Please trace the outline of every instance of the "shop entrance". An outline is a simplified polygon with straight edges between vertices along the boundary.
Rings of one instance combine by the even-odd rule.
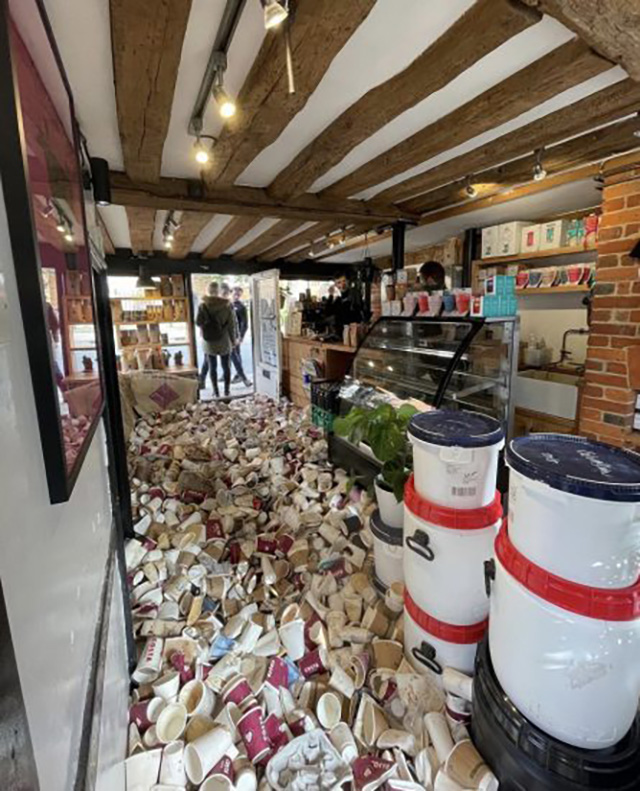
[[[227,294],[233,305],[241,338],[240,344],[231,357],[231,397],[240,397],[254,393],[253,342],[251,307],[251,277],[242,275],[226,276],[212,274],[191,274],[194,316],[197,315],[199,305],[204,297],[211,282],[217,282],[221,296]],[[200,385],[200,397],[204,400],[213,398],[213,389],[210,370],[201,331],[195,327],[195,353]],[[220,389],[223,378],[222,367],[218,358],[217,363],[217,375]]]

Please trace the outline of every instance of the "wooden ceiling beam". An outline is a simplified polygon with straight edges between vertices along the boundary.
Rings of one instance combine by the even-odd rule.
[[[163,149],[169,125],[179,64],[192,0],[110,0],[111,33],[117,113],[125,171],[135,181],[153,182],[160,178]]]
[[[249,216],[241,216],[232,218],[213,241],[208,246],[201,255],[206,259],[217,258],[224,254],[246,234],[260,222],[260,218]]]
[[[371,89],[352,105],[301,152],[277,177],[269,187],[269,193],[283,200],[304,193],[317,179],[336,165],[353,149],[394,119],[445,86],[493,50],[540,19],[540,14],[506,0],[479,0],[406,68],[387,81]],[[468,46],[472,39],[474,46]]]
[[[180,259],[185,258],[191,251],[194,243],[199,234],[209,223],[213,219],[214,215],[210,213],[196,212],[183,212],[179,222],[179,226],[174,234],[175,238],[171,249],[168,254],[169,258]]]
[[[281,220],[265,231],[252,241],[234,253],[234,257],[244,260],[248,260],[258,256],[261,252],[269,249],[279,242],[285,237],[297,230],[301,225],[299,221],[295,220]]]
[[[290,256],[288,260],[299,261],[307,259],[318,259],[339,254],[348,250],[355,244],[356,247],[363,246],[371,242],[372,237],[377,242],[381,237],[386,239],[387,231],[376,232],[376,226],[364,224],[358,224],[340,233],[342,242],[338,243],[329,235],[319,243],[312,244]],[[364,239],[363,245],[358,244]],[[389,237],[392,232],[388,231]]]
[[[574,32],[603,56],[624,67],[634,80],[640,81],[640,6],[637,0],[523,0],[526,4],[554,17]]]
[[[338,3],[333,0],[298,0],[290,35],[295,75],[296,92],[289,95],[286,69],[285,36],[268,33],[238,97],[239,114],[228,122],[216,145],[215,160],[205,175],[208,184],[232,185],[258,154],[276,140],[295,116],[302,110],[320,82],[333,60],[375,5],[375,0],[354,0]]]
[[[131,246],[132,251],[136,254],[153,252],[154,248],[154,236],[156,217],[156,209],[147,208],[131,207],[127,206],[126,211],[129,227]]]
[[[634,132],[640,132],[640,119],[635,117],[600,129],[546,149],[542,156],[542,165],[549,176],[635,149],[640,148],[640,140],[634,136]],[[510,187],[530,181],[537,159],[535,153],[474,175],[472,182],[477,194],[482,197],[499,193]],[[421,212],[427,213],[468,200],[463,182],[456,182],[421,196]]]
[[[357,169],[320,193],[322,197],[334,196],[349,197],[399,175],[431,158],[517,117],[556,95],[611,68],[610,62],[599,56],[579,40],[573,40],[561,46],[455,110]]]
[[[355,222],[384,223],[407,217],[404,211],[394,206],[382,205],[375,201],[369,202],[330,198],[326,200],[314,194],[308,194],[287,202],[280,202],[269,196],[265,190],[251,187],[230,187],[218,189],[206,189],[200,182],[177,178],[163,178],[155,183],[135,183],[123,173],[111,172],[112,202],[121,205],[170,210],[197,211],[234,215],[245,215],[263,218],[295,219],[301,222],[333,220],[337,226]]]
[[[417,211],[423,201],[420,196],[427,191],[488,168],[524,155],[542,147],[582,134],[599,126],[610,123],[634,112],[640,107],[640,86],[627,79],[591,95],[577,102],[532,122],[452,160],[389,188],[376,196],[376,200],[399,203],[407,211]]]
[[[274,261],[279,259],[286,258],[288,254],[321,238],[337,228],[334,222],[329,221],[327,222],[320,222],[309,228],[284,240],[279,244],[275,245],[259,255],[260,261]]]

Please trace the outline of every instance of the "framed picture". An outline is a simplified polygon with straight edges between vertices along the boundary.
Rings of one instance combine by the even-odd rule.
[[[41,0],[0,0],[0,169],[45,466],[51,503],[68,501],[103,410],[104,401],[94,297],[92,271],[86,224],[78,129],[70,90]]]

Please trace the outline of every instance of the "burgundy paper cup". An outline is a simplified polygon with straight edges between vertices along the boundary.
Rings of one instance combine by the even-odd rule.
[[[313,676],[328,671],[328,656],[326,650],[322,648],[318,648],[308,653],[298,662],[298,666],[305,678],[309,678]]]
[[[259,762],[270,750],[271,744],[267,735],[262,710],[259,706],[255,706],[245,713],[238,722],[237,727],[247,751],[248,758],[254,764]]]
[[[305,716],[303,712],[300,717],[289,722],[289,727],[294,737],[298,737],[302,735],[306,732],[305,723]]]
[[[240,544],[236,541],[229,543],[229,561],[234,565],[239,564],[241,557],[241,549]]]
[[[166,702],[159,698],[153,698],[135,704],[129,708],[129,722],[134,724],[138,727],[138,731],[142,734],[157,721],[158,718]]]
[[[217,539],[224,539],[225,535],[221,521],[217,519],[209,519],[206,524],[205,528],[207,541]]]
[[[288,729],[283,721],[274,714],[270,714],[265,721],[265,728],[273,749],[277,751],[286,746],[290,742]]]
[[[222,694],[223,700],[225,704],[230,702],[239,706],[248,698],[253,696],[253,692],[247,679],[243,676],[235,676],[223,687]]]
[[[282,534],[278,539],[277,544],[277,548],[278,552],[286,556],[293,545],[294,539],[291,535],[287,534]]]
[[[221,775],[228,778],[233,784],[235,781],[235,772],[232,759],[226,754],[213,768],[207,777],[212,777],[217,775]]]
[[[257,537],[256,551],[265,554],[275,555],[278,548],[278,541],[274,537],[267,534],[262,534]]]
[[[376,788],[384,782],[395,770],[395,764],[389,761],[370,755],[355,759],[352,767],[354,778],[354,790],[361,791],[368,787]]]
[[[287,666],[284,660],[280,657],[273,657],[270,661],[265,679],[265,683],[277,690],[281,688],[288,688],[288,679],[289,675]]]

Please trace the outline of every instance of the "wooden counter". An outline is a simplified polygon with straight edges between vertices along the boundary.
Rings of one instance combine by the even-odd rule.
[[[282,337],[282,394],[289,397],[294,404],[303,407],[310,403],[310,395],[305,389],[303,385],[302,365],[305,360],[314,359],[321,364],[323,370],[322,377],[330,379],[342,379],[350,368],[356,349],[342,344],[321,342],[302,337]]]

